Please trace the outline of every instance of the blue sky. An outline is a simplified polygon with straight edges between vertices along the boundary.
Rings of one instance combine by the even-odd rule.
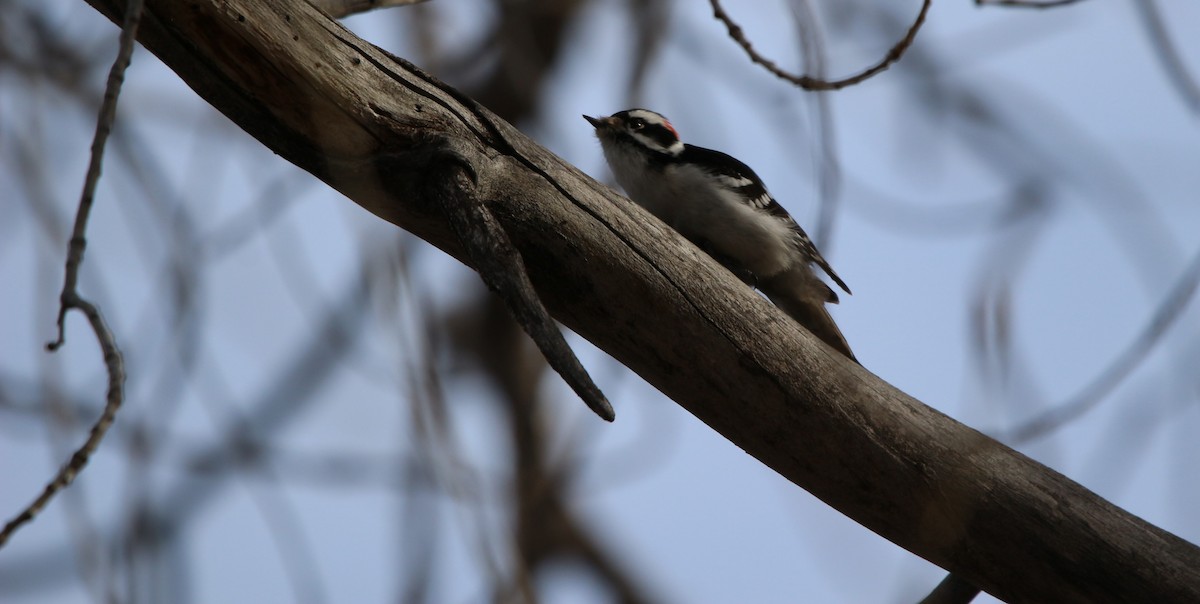
[[[427,344],[421,317],[462,308],[481,294],[477,276],[428,246],[403,236],[259,146],[208,107],[148,53],[139,49],[122,99],[121,124],[101,187],[81,286],[107,312],[130,363],[129,402],[113,435],[73,490],[0,552],[0,594],[9,602],[80,602],[105,589],[107,574],[83,572],[81,536],[121,526],[137,498],[197,507],[179,551],[151,565],[164,585],[183,564],[193,601],[385,601],[395,595],[398,567],[427,555],[438,561],[434,601],[484,602],[488,559],[502,566],[507,446],[485,384],[463,367],[442,366],[457,452],[485,486],[479,506],[386,485],[390,463],[416,455],[409,398],[422,379],[411,371],[409,353]],[[918,399],[979,430],[999,435],[1080,392],[1136,339],[1200,246],[1200,119],[1168,81],[1133,3],[1086,2],[1053,11],[1019,11],[962,2],[936,4],[915,48],[898,66],[864,84],[829,95],[841,192],[826,255],[853,290],[834,314],[864,366]],[[570,341],[617,409],[617,423],[600,423],[553,374],[543,380],[554,457],[587,460],[571,502],[653,595],[666,602],[915,602],[944,573],[856,524],[762,466],[577,336]],[[84,422],[68,429],[17,409],[78,402],[94,410],[103,393],[103,367],[83,320],[73,314],[64,351],[48,356],[68,226],[86,165],[92,113],[55,90],[0,72],[0,205],[0,274],[10,286],[0,292],[0,365],[7,411],[0,435],[0,509],[11,515],[30,499],[84,435]],[[542,117],[521,129],[597,178],[609,178],[596,142],[580,116],[642,105],[669,115],[686,141],[729,152],[752,166],[802,225],[816,221],[821,187],[813,98],[752,67],[702,3],[677,3],[641,96],[630,98],[625,88],[631,29],[622,4],[601,1],[584,12],[544,92]],[[1151,355],[1091,412],[1051,435],[1017,447],[1139,516],[1192,542],[1200,541],[1196,373],[1200,324],[1193,302]],[[272,396],[305,397],[304,409],[272,434],[271,445],[295,455],[206,491],[183,464]],[[368,314],[345,316],[342,328],[365,332],[315,391],[277,391],[280,372],[312,375],[299,356],[330,308],[351,297],[365,259],[393,258],[401,241],[410,276],[372,289]],[[845,15],[827,15],[828,71],[845,75],[877,59],[895,39]],[[51,23],[96,51],[91,86],[98,92],[117,32],[80,1],[46,7]],[[795,34],[784,3],[753,11],[731,6],[761,52],[796,66]],[[416,58],[408,16],[400,9],[354,17],[348,26],[399,55]],[[1007,303],[1012,355],[980,354],[972,339],[972,314],[981,300]],[[437,0],[431,6],[445,42],[473,36],[493,17],[475,3]],[[303,454],[332,453],[378,462],[361,481],[332,486],[311,476]],[[1179,52],[1200,73],[1199,4],[1161,3]],[[579,570],[567,567],[543,579],[546,602],[608,602]],[[190,265],[197,314],[176,332],[171,264]],[[165,438],[152,462],[129,462],[128,435],[141,424]],[[436,547],[420,547],[403,515],[420,512],[437,534]],[[1027,215],[995,228],[1017,199],[1034,204]],[[36,192],[21,185],[32,169],[46,172],[46,189]],[[48,584],[34,569],[76,566]],[[151,171],[153,202],[139,188],[138,169]],[[195,348],[184,349],[179,334],[195,330]],[[280,548],[310,552],[286,562]]]

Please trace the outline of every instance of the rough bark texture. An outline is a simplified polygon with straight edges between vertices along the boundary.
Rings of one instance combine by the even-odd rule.
[[[1200,549],[1125,512],[1059,474],[912,399],[821,344],[707,258],[623,198],[579,172],[457,92],[353,35],[302,0],[149,0],[139,39],[212,105],[281,156],[312,173],[366,209],[463,259],[442,211],[432,201],[438,162],[466,160],[477,176],[477,189],[524,258],[533,282],[556,317],[615,357],[707,424],[782,475],[875,532],[1005,600],[1069,602],[1200,601]],[[88,0],[109,18],[120,15],[120,0]]]

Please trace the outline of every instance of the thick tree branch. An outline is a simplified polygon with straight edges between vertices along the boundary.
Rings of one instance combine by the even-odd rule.
[[[432,192],[449,144],[476,175],[473,188],[521,255],[535,288],[554,316],[602,348],[750,454],[869,529],[1003,599],[1017,601],[1200,601],[1200,549],[1123,511],[1066,478],[927,407],[831,351],[686,242],[625,199],[586,176],[420,70],[364,42],[301,0],[149,0],[140,40],[205,99],[278,154],[319,177],[368,210],[469,263]],[[112,19],[121,13],[118,0],[89,0]]]

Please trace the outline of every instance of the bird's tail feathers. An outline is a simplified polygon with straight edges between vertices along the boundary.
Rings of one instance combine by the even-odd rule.
[[[836,303],[836,296],[830,288],[809,271],[805,274],[797,274],[801,271],[788,271],[790,272],[758,285],[761,291],[778,307],[824,342],[853,361],[858,362],[847,341],[825,306],[827,302]]]

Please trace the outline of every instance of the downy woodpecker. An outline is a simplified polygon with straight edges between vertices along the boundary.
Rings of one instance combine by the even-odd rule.
[[[824,305],[838,302],[838,295],[816,275],[810,264],[817,264],[843,291],[851,292],[788,212],[769,194],[760,178],[747,165],[724,153],[683,143],[666,117],[646,109],[629,109],[605,118],[582,116],[593,125],[615,179],[634,202],[638,203],[710,255],[744,281],[756,287],[787,314],[833,348],[857,362],[849,346]]]

